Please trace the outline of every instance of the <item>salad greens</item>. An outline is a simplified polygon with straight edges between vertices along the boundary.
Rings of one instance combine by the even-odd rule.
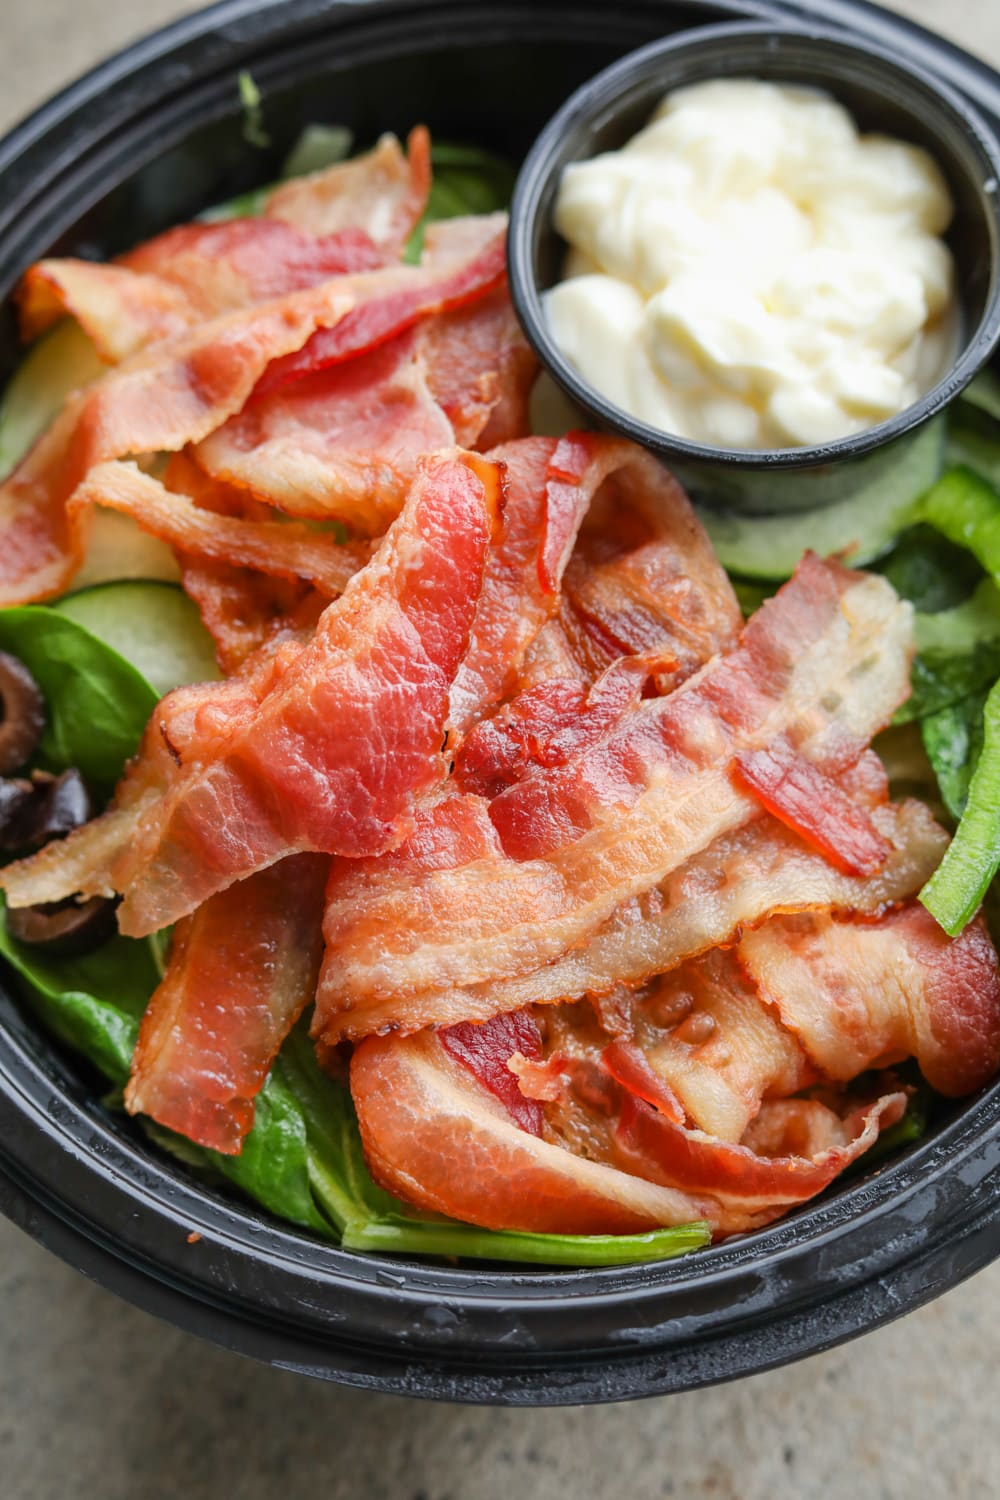
[[[99,640],[77,622],[46,606],[26,606],[0,610],[0,649],[21,659],[38,682],[47,703],[47,721],[34,764],[54,773],[76,766],[97,795],[105,800],[111,794],[128,757],[132,755],[159,696],[131,663]]]

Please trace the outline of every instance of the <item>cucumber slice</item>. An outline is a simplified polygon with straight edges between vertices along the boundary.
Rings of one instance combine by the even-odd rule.
[[[74,320],[62,321],[34,345],[9,381],[0,404],[0,478],[8,474],[58,413],[70,392],[93,381],[105,370],[91,341]]]
[[[98,507],[94,512],[91,535],[84,563],[73,581],[74,593],[115,581],[138,580],[178,583],[180,574],[174,552],[167,544],[145,532],[132,517]]]
[[[843,552],[850,566],[862,566],[884,553],[912,520],[920,498],[942,474],[946,430],[945,419],[939,416],[922,427],[889,471],[874,481],[863,482],[855,493],[840,502],[814,511],[758,516],[721,512],[699,505],[698,512],[723,567],[748,579],[779,580],[790,576],[807,548],[823,556]]]
[[[220,678],[213,645],[195,605],[179,587],[156,581],[130,581],[108,583],[66,596],[51,607],[77,623],[118,652],[138,670],[160,696],[181,685]]]

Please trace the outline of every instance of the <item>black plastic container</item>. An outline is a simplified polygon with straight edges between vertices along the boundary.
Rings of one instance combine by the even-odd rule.
[[[576,1273],[526,1273],[507,1268],[437,1266],[341,1252],[202,1185],[150,1147],[129,1123],[102,1110],[96,1080],[54,1044],[12,992],[0,992],[0,1207],[38,1240],[128,1299],[222,1345],[318,1377],[429,1397],[528,1404],[613,1400],[687,1388],[766,1369],[868,1330],[943,1291],[1000,1254],[1000,1087],[950,1111],[923,1144],[762,1233],[671,1263]],[[363,140],[422,118],[440,132],[522,154],[564,97],[620,54],[679,27],[736,17],[802,15],[791,3],[652,3],[445,4],[423,0],[345,4],[324,0],[232,0],[138,44],[53,101],[0,144],[0,296],[6,297],[26,264],[47,251],[110,253],[239,190],[268,179],[302,124],[315,119],[349,123]],[[880,11],[843,0],[816,0],[826,22],[855,26],[942,71],[1000,124],[1000,79],[962,54]],[[250,68],[265,96],[272,148],[256,153],[241,138],[236,77],[237,69]],[[0,333],[3,366],[11,368],[17,356],[9,310]]]
[[[534,144],[520,174],[511,213],[508,258],[512,299],[535,351],[560,385],[598,424],[632,438],[660,454],[699,499],[754,513],[806,510],[840,501],[904,463],[924,424],[953,400],[997,350],[1000,332],[1000,143],[976,107],[935,75],[894,50],[816,26],[744,22],[697,28],[661,40],[625,57],[588,82],[563,105]],[[926,148],[942,169],[957,209],[947,237],[954,259],[963,333],[954,361],[941,380],[899,415],[857,434],[817,446],[758,451],[715,448],[666,433],[616,407],[573,369],[553,338],[544,313],[541,294],[561,278],[566,246],[553,225],[555,198],[565,166],[624,146],[646,123],[666,93],[718,77],[754,78],[822,89],[846,106],[861,130],[892,136]]]

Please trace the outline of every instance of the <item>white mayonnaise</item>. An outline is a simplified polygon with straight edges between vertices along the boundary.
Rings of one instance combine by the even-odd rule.
[[[819,91],[751,80],[718,80],[678,90],[665,99],[648,125],[622,149],[565,168],[556,203],[555,224],[570,246],[564,280],[545,296],[551,330],[562,351],[587,382],[625,411],[667,432],[713,446],[757,449],[821,444],[865,429],[906,409],[945,373],[954,355],[958,332],[952,256],[942,239],[954,210],[943,175],[926,151],[893,139],[859,134],[847,110]]]

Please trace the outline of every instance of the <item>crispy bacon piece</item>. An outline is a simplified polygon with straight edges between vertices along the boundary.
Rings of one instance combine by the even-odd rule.
[[[131,515],[141,527],[189,555],[227,563],[292,580],[305,580],[329,599],[338,596],[371,553],[365,543],[339,543],[296,522],[256,520],[214,514],[141,472],[133,463],[111,462],[94,467],[67,503],[72,525],[73,513],[99,505]]]
[[[981,920],[958,939],[950,939],[914,904],[874,920],[821,913],[773,920],[743,938],[735,952],[714,951],[673,971],[636,997],[620,996],[607,1012],[583,1002],[540,1014],[543,1052],[526,1062],[518,1038],[530,1028],[532,1012],[520,1012],[481,1044],[486,1065],[495,1078],[504,1062],[545,1116],[543,1145],[561,1150],[581,1169],[579,1187],[589,1201],[590,1173],[595,1163],[683,1194],[721,1235],[759,1227],[821,1191],[903,1113],[906,1095],[895,1090],[862,1104],[827,1088],[914,1054],[932,1085],[953,1095],[978,1089],[1000,1067],[1000,987],[997,958]],[[351,1078],[369,1162],[379,1180],[412,1203],[493,1227],[563,1229],[574,1166],[540,1150],[528,1128],[511,1137],[517,1110],[486,1108],[487,1095],[503,1100],[481,1071],[479,1088],[450,1069],[442,1033],[423,1032],[409,1038],[368,1039],[357,1050]],[[462,1118],[471,1122],[477,1170],[468,1176],[447,1169],[463,1155]],[[608,1204],[590,1205],[579,1231],[608,1229]],[[818,1083],[826,1089],[822,1097],[788,1097]],[[421,1107],[431,1116],[419,1130],[411,1122]],[[476,1028],[464,1027],[467,1046]]]
[[[356,1050],[351,1061],[351,1081],[367,1162],[377,1182],[408,1202],[488,1227],[567,1233],[627,1233],[706,1217],[712,1203],[644,1181],[600,1162],[583,1159],[520,1128],[503,1105],[446,1051],[437,1033],[425,1032],[404,1039],[369,1039]]]
[[[178,557],[183,587],[199,608],[204,625],[215,642],[218,664],[225,674],[240,671],[247,659],[280,636],[308,637],[329,599],[299,579],[292,581],[230,563],[209,561],[202,557],[181,553]],[[163,477],[167,490],[188,497],[200,508],[222,516],[259,520],[273,517],[267,508],[252,500],[246,492],[212,479],[190,458],[186,450],[172,456]]]
[[[791,1101],[782,1121],[771,1118],[767,1154],[722,1142],[672,1123],[605,1075],[604,1100],[614,1117],[603,1127],[614,1162],[579,1156],[554,1139],[541,1139],[520,1128],[500,1102],[445,1051],[438,1033],[422,1032],[407,1038],[369,1038],[356,1049],[351,1063],[351,1082],[368,1166],[382,1186],[423,1210],[445,1213],[484,1227],[559,1233],[626,1233],[706,1217],[719,1234],[756,1228],[819,1192],[876,1140],[880,1128],[899,1118],[906,1098],[897,1092],[841,1118],[813,1101]]]
[[[561,579],[581,527],[588,528],[595,508],[607,518],[608,494],[624,506],[627,499],[641,510],[662,572],[683,573],[687,580],[685,610],[702,629],[697,660],[690,646],[691,629],[684,625],[686,675],[736,639],[740,618],[731,587],[681,489],[656,462],[631,444],[597,434],[572,433],[561,439],[530,438],[492,451],[490,457],[505,464],[507,495],[503,537],[491,558],[470,652],[458,675],[453,693],[451,723],[460,735],[466,733],[483,713],[515,688],[525,657],[538,633],[558,609]],[[674,680],[680,680],[679,652],[674,637],[680,613],[675,609],[652,644],[659,661],[675,663]],[[489,724],[483,724],[477,746],[468,753],[479,769],[469,784],[484,776],[495,787],[498,776],[484,765],[497,738]],[[600,712],[595,706],[589,720],[591,732]]]
[[[327,843],[346,851],[391,846],[411,824],[414,800],[444,777],[443,728],[451,679],[466,646],[500,499],[499,470],[484,459],[459,453],[428,458],[403,510],[370,565],[354,576],[341,598],[325,611],[308,643],[277,636],[232,679],[203,690],[182,689],[162,700],[110,811],[61,842],[2,872],[10,904],[33,904],[35,889],[53,890],[70,880],[70,893],[127,891],[119,916],[121,930],[152,931],[190,912],[215,892],[287,855]]]
[[[293,515],[338,519],[369,535],[379,534],[398,512],[421,454],[453,444],[452,426],[429,390],[422,363],[416,353],[414,331],[406,331],[366,354],[295,381],[255,401],[197,447],[196,460],[214,477],[246,488],[255,495]]]
[[[846,873],[863,876],[876,874],[888,858],[889,848],[869,817],[836,783],[781,739],[769,747],[740,753],[735,759],[739,774],[767,810],[788,825]]]
[[[386,1025],[386,996],[396,1000],[395,1025],[407,1025],[412,1003],[422,992],[501,982],[537,971],[586,943],[618,907],[650,890],[723,835],[730,835],[759,816],[759,804],[732,781],[733,756],[787,733],[805,756],[830,771],[851,764],[909,691],[910,611],[884,582],[808,556],[794,578],[748,624],[739,645],[665,698],[640,701],[606,736],[561,767],[521,780],[489,804],[477,855],[460,866],[410,874],[394,865],[335,866],[325,920],[327,951],[317,1002],[316,1030],[328,1041],[367,1034],[371,1011]]]
[[[572,757],[600,740],[639,700],[649,675],[649,666],[642,658],[622,658],[590,690],[575,680],[557,679],[523,692],[491,718],[476,724],[457,755],[455,769],[456,783],[463,790],[492,798],[525,777],[567,763]]]
[[[733,942],[741,929],[754,927],[771,915],[823,907],[875,913],[918,892],[940,861],[949,840],[923,803],[912,801],[872,811],[873,823],[892,849],[886,864],[874,878],[846,877],[779,823],[769,818],[757,819],[739,831],[721,837],[648,892],[623,904],[583,945],[535,971],[462,988],[430,987],[405,1002],[407,1025],[445,1024],[458,1019],[472,1020],[531,1004],[555,1004],[589,993],[608,994],[619,984],[638,985],[713,947]],[[378,1030],[404,1008],[388,996],[363,1011],[366,1023]]]
[[[254,1118],[254,1101],[284,1040],[313,995],[321,953],[319,926],[327,861],[321,856],[299,854],[212,898],[175,930],[167,972],[144,1015],[125,1099],[130,1113],[143,1113],[201,1146],[237,1155]]]
[[[28,270],[18,293],[22,335],[32,340],[66,312],[77,318],[108,364],[120,362],[154,340],[174,336],[201,321],[311,287],[346,273],[370,270],[397,260],[426,202],[429,185],[429,143],[426,131],[419,127],[410,136],[410,159],[407,163],[395,138],[386,136],[369,154],[280,187],[270,196],[262,217],[237,219],[215,224],[193,223],[169,230],[107,265],[72,259],[42,260]]]
[[[206,435],[243,406],[259,375],[278,354],[299,348],[316,327],[336,324],[357,302],[337,281],[243,312],[227,315],[137,355],[69,399],[63,411],[6,482],[0,486],[0,517],[5,543],[0,561],[0,605],[28,602],[57,593],[65,587],[83,558],[87,533],[85,511],[67,514],[66,501],[93,466],[125,455],[177,449]]]
[[[559,676],[592,683],[623,655],[657,654],[662,658],[657,675],[659,691],[667,694],[718,651],[734,643],[742,622],[729,582],[677,482],[652,456],[623,443],[623,460],[597,492],[578,536],[566,525],[554,485],[543,552],[542,575],[563,576],[560,614],[542,633],[529,656],[522,676],[528,687]],[[569,434],[559,449],[559,470],[567,498],[591,461],[586,434]]]
[[[312,331],[342,322],[347,325],[331,356],[339,361],[363,352],[429,312],[479,294],[503,276],[503,234],[497,231],[486,250],[468,262],[432,267],[398,267],[330,280],[319,287],[214,320],[175,339],[161,341],[69,399],[61,415],[0,490],[0,519],[7,543],[0,564],[0,605],[42,598],[63,589],[82,559],[87,534],[79,511],[70,523],[64,502],[95,464],[126,455],[177,449],[206,437],[243,408],[263,372],[276,369],[284,352],[301,349]],[[321,365],[331,352],[321,352]]]
[[[255,689],[196,740],[178,779],[142,819],[121,861],[91,877],[126,892],[118,925],[132,936],[150,932],[185,915],[218,891],[292,853],[308,850],[363,855],[390,847],[412,827],[414,800],[443,779],[445,768],[441,747],[450,684],[467,643],[500,499],[497,466],[459,452],[428,458],[403,510],[372,562],[352,579],[343,595],[325,611],[310,642],[287,656],[265,692]],[[16,876],[7,892],[15,902]]]
[[[395,135],[383,134],[374,149],[366,154],[301,177],[294,178],[271,192],[264,215],[304,230],[313,236],[325,237],[362,227],[382,252],[386,261],[398,260],[426,206],[431,183],[430,138],[426,128],[418,125],[409,134],[405,158]]]
[[[921,906],[911,905],[870,922],[842,920],[823,912],[781,918],[744,937],[738,949],[740,962],[825,1076],[835,1080],[850,1080],[878,1059],[889,1063],[914,1055],[930,1085],[947,1096],[960,1096],[982,1087],[1000,1069],[1000,980],[995,952],[981,915],[958,938],[950,939]]]
[[[358,353],[374,348],[428,318],[476,300],[503,282],[506,274],[505,250],[506,216],[502,213],[475,218],[473,232],[464,232],[458,219],[453,245],[467,252],[460,256],[450,253],[424,258],[420,266],[390,268],[377,274],[379,298],[359,296],[355,313],[345,319],[336,337],[311,339],[294,354],[275,360],[256,386],[255,397],[262,398],[283,385],[355,357]],[[367,278],[361,277],[357,279],[364,288]]]
[[[501,1102],[518,1125],[531,1134],[542,1135],[543,1114],[536,1101],[527,1097],[518,1086],[518,1080],[508,1064],[513,1056],[533,1061],[541,1057],[541,1040],[536,1022],[528,1010],[514,1014],[497,1016],[480,1025],[461,1024],[442,1030],[438,1037],[446,1053],[460,1063],[491,1093]]]
[[[623,1167],[669,1187],[695,1196],[712,1192],[718,1206],[708,1217],[717,1235],[727,1235],[765,1226],[794,1206],[815,1197],[876,1142],[880,1132],[898,1121],[905,1109],[906,1094],[895,1090],[842,1116],[818,1100],[780,1100],[764,1105],[744,1144],[734,1145],[672,1123],[646,1104],[625,1094],[616,1140],[616,1157]]]
[[[522,333],[505,285],[501,285],[475,302],[422,323],[418,333],[418,354],[424,365],[429,390],[450,421],[458,444],[482,451],[517,439],[530,431],[528,403],[538,364]]]

